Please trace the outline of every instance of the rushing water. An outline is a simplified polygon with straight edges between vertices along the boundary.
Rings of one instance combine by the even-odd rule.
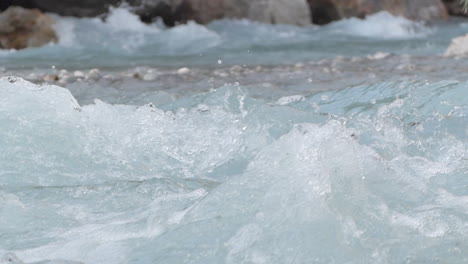
[[[381,13],[371,16],[366,20],[352,19],[336,22],[323,27],[314,26],[301,28],[284,25],[273,26],[247,21],[235,21],[225,20],[211,23],[207,27],[192,23],[167,29],[157,23],[149,25],[139,22],[136,16],[123,9],[115,9],[113,13],[107,17],[106,22],[99,18],[91,19],[57,18],[56,28],[59,33],[60,44],[17,52],[6,51],[0,52],[0,62],[10,67],[40,66],[110,67],[136,65],[173,66],[190,66],[195,65],[216,66],[219,59],[225,64],[280,64],[315,59],[330,58],[338,55],[349,56],[361,56],[383,51],[401,54],[426,55],[443,54],[452,38],[468,31],[468,22],[456,23],[439,22],[434,24],[411,22],[403,18],[394,17],[387,13]]]
[[[0,263],[373,263],[468,263],[468,83],[465,76],[468,66],[463,59],[440,57],[452,38],[467,31],[467,23],[455,22],[426,25],[381,13],[364,20],[351,19],[322,27],[302,28],[266,25],[245,21],[221,21],[205,26],[190,24],[167,29],[157,24],[143,25],[124,9],[116,9],[106,22],[96,19],[57,18],[61,39],[60,44],[17,52],[5,51],[0,53],[3,75],[20,75],[38,84],[16,77],[0,78]],[[100,79],[79,74],[59,84],[69,89],[43,83],[30,75],[57,72],[59,67],[71,70],[103,66]],[[145,78],[150,72],[158,77]]]

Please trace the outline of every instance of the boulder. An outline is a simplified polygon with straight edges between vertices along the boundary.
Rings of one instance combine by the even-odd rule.
[[[124,2],[130,5],[133,11],[139,15],[143,21],[148,22],[152,21],[156,18],[162,18],[166,24],[174,24],[181,21],[194,20],[200,23],[207,23],[215,19],[227,17],[242,18],[248,17],[263,21],[277,20],[296,23],[296,19],[288,17],[284,19],[285,14],[291,13],[287,8],[299,9],[298,6],[301,6],[300,14],[308,13],[306,6],[306,0],[195,0],[87,0],[0,0],[0,10],[4,10],[10,6],[19,6],[27,8],[37,8],[44,12],[49,12],[64,16],[87,17],[93,17],[102,15],[108,12],[110,6],[117,6]],[[299,24],[305,23],[299,20]]]
[[[464,16],[468,17],[468,12],[465,12],[463,4],[459,1],[461,0],[443,0],[444,3],[450,15],[457,16]]]
[[[311,24],[311,17],[309,9],[306,0],[268,0],[270,1],[263,1],[266,2],[265,7],[262,6],[258,9],[252,9],[248,17],[249,19],[256,20],[266,23],[279,24],[289,24],[298,25],[302,26]],[[253,0],[252,3],[256,3]]]
[[[382,11],[387,11],[395,15],[404,17],[415,20],[421,20],[444,19],[448,17],[447,11],[441,0],[308,0],[312,16],[312,21],[317,24],[325,24],[335,20],[352,17],[364,17],[370,14]]]
[[[157,18],[162,18],[167,25],[173,25],[190,20],[205,24],[217,19],[226,18],[246,18],[257,21],[268,23],[274,23],[304,25],[310,24],[310,15],[307,0],[128,0],[124,2],[129,4],[132,10],[140,16],[143,21],[150,22]],[[101,15],[106,13],[110,6],[116,6],[122,3],[122,0],[82,0],[78,1],[74,0],[2,0],[8,3],[3,2],[2,6],[15,5],[31,8],[37,8],[45,12],[50,12],[65,16],[86,17],[91,17]]]
[[[184,22],[189,20],[193,20],[199,23],[205,24],[217,19],[226,18],[244,18],[265,23],[280,24],[307,25],[311,23],[309,9],[306,0],[182,0],[180,4],[176,9],[175,14],[175,20]]]
[[[437,19],[448,19],[448,13],[444,5],[441,0],[387,0],[382,2],[383,3],[381,8],[390,12],[396,15],[402,16],[414,20],[425,20],[425,21]]]
[[[173,26],[176,24],[175,11],[182,1],[178,0],[130,0],[126,2],[129,3],[132,8],[132,11],[138,15],[144,22],[148,23],[152,22],[155,18],[161,18],[166,25]]]
[[[22,49],[30,47],[38,47],[51,42],[57,42],[57,36],[52,26],[54,22],[53,19],[36,9],[26,9],[19,7],[11,7],[0,14],[0,49]]]
[[[196,21],[197,23],[206,24],[214,20],[223,18],[227,16],[230,11],[226,6],[226,0],[183,0],[177,5],[175,10],[174,17],[176,21],[185,23],[190,20]],[[243,3],[239,3],[238,10],[242,9]],[[242,2],[245,0],[241,0],[238,2]]]
[[[56,0],[1,0],[4,1],[9,2],[9,5],[19,6],[27,8],[35,8],[39,9],[44,12],[49,12],[58,14],[64,16],[87,17],[92,17],[107,13],[109,6],[114,6],[120,4],[122,0]]]
[[[461,14],[461,6],[457,0],[128,0],[126,1],[134,12],[138,14],[143,21],[150,22],[157,18],[161,18],[168,25],[173,25],[191,20],[205,24],[217,19],[226,18],[245,18],[266,23],[305,25],[310,24],[312,20],[316,24],[325,24],[335,20],[352,17],[361,17],[381,11],[387,11],[393,14],[417,20],[445,19],[448,15],[447,10],[442,1],[445,1],[446,5],[454,8],[450,9],[452,14]],[[37,8],[46,12],[52,12],[60,15],[82,17],[96,16],[106,13],[110,6],[118,6],[123,0],[1,0],[0,8],[4,8],[10,5],[18,5],[29,8]]]
[[[468,34],[466,34],[466,35],[455,38],[452,41],[445,53],[445,56],[467,56],[468,54]]]

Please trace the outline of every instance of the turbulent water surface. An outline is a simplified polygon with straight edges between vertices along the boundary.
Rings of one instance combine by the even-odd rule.
[[[452,37],[468,31],[468,25],[463,20],[432,24],[415,23],[382,12],[365,20],[350,19],[322,27],[302,28],[266,25],[245,21],[219,21],[206,26],[190,24],[167,29],[157,24],[145,25],[123,9],[116,9],[106,20],[57,18],[61,39],[60,43],[37,49],[1,52],[0,109],[0,263],[356,263],[468,263],[468,83],[466,79],[468,64],[464,59],[441,57]]]

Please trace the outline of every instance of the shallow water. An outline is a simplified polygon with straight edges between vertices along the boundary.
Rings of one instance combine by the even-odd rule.
[[[463,59],[441,57],[451,38],[468,30],[463,20],[425,26],[381,13],[365,21],[352,19],[321,27],[302,28],[266,25],[245,21],[217,21],[205,27],[192,24],[165,29],[157,25],[143,25],[122,9],[117,9],[108,20],[59,18],[57,26],[62,28],[62,42],[54,46],[0,54],[4,75],[24,76],[0,78],[0,254],[0,263],[390,263],[468,263],[468,103],[467,61]],[[58,74],[61,79],[52,82],[67,88],[47,84],[43,77]],[[93,67],[100,67],[99,74],[87,73]]]

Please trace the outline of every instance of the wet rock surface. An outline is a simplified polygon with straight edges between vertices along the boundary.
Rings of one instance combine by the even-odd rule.
[[[445,54],[447,56],[467,56],[468,54],[468,33],[467,35],[461,36],[453,39],[451,44],[448,48]]]
[[[387,11],[395,15],[402,16],[410,19],[417,20],[445,19],[448,15],[443,3],[439,0],[308,0],[311,9],[312,19],[315,24],[325,24],[333,21],[351,17],[364,17],[371,14],[382,11]]]
[[[78,1],[72,0],[6,0],[5,6],[0,6],[1,8],[5,8],[9,6],[21,6],[27,8],[35,8],[39,9],[44,12],[49,12],[54,13],[65,16],[88,17],[92,17],[97,16],[103,14],[108,11],[108,7],[111,6],[120,4],[123,1],[119,0],[82,0]]]
[[[468,12],[465,11],[464,8],[463,4],[458,0],[443,0],[444,3],[450,15],[457,16],[461,16],[468,17]]]
[[[205,24],[217,19],[226,18],[246,18],[257,21],[268,23],[274,23],[304,25],[310,24],[310,15],[306,0],[257,0],[253,1],[243,0],[130,0],[126,2],[135,13],[139,15],[142,20],[146,22],[150,22],[160,17],[166,24],[172,26],[178,23],[182,23],[193,20],[199,23]],[[78,1],[67,0],[63,1],[49,0],[11,0],[1,6],[5,8],[10,5],[17,5],[29,8],[37,8],[46,12],[50,12],[65,16],[88,17],[103,15],[109,10],[109,7],[121,5],[123,1],[118,0]]]
[[[255,1],[235,0],[184,0],[176,9],[175,15],[176,20],[185,22],[191,20],[204,24],[208,23],[214,20],[224,18],[245,18],[256,21],[274,24],[284,24],[307,25],[311,23],[310,16],[307,4],[305,0],[259,0]]]
[[[145,22],[151,22],[157,19],[162,19],[166,25],[172,26],[192,20],[202,24],[205,24],[217,19],[226,18],[245,18],[266,23],[281,24],[307,25],[311,23],[318,24],[324,24],[340,19],[352,17],[363,17],[381,11],[387,11],[393,14],[416,20],[444,19],[448,16],[447,9],[441,0],[249,0],[130,0],[126,2],[135,13]],[[0,10],[12,5],[17,5],[29,8],[37,8],[46,12],[52,12],[60,15],[82,17],[91,17],[105,14],[111,6],[119,6],[124,1],[118,0],[91,0],[79,1],[65,0],[61,1],[53,0],[8,0],[0,5]],[[445,0],[451,14],[458,15],[462,14],[461,5],[456,1]]]
[[[19,7],[11,7],[0,14],[0,49],[22,49],[32,47],[39,47],[51,42],[57,42],[57,36],[52,26],[54,22],[53,19],[36,9],[26,9]]]

